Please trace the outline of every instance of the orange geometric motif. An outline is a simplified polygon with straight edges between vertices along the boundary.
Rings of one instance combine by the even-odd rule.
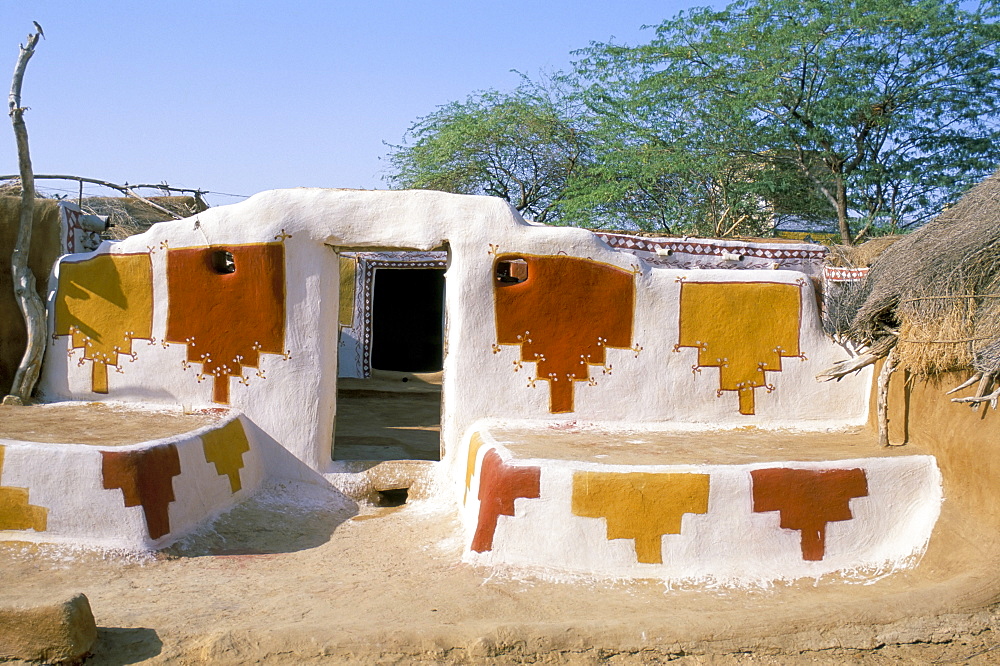
[[[850,508],[850,500],[869,495],[865,471],[859,468],[849,469],[821,470],[773,468],[751,471],[753,503],[753,512],[780,511],[780,528],[801,531],[801,552],[804,560],[813,561],[823,560],[825,550],[826,523],[834,521],[845,521],[854,518]]]
[[[241,490],[240,470],[244,467],[243,454],[249,451],[250,447],[241,421],[237,418],[232,421],[222,428],[210,431],[201,436],[206,462],[215,464],[217,474],[228,476],[232,493]]]
[[[178,450],[174,443],[153,448],[130,451],[101,451],[103,486],[107,490],[121,489],[126,507],[141,506],[146,520],[149,536],[155,540],[170,532],[168,505],[175,500],[172,483],[173,477],[181,473]]]
[[[187,344],[186,362],[203,364],[197,381],[212,377],[214,381],[213,402],[229,403],[229,377],[238,377],[245,385],[250,379],[242,375],[245,367],[258,368],[260,353],[288,354],[284,349],[285,293],[284,245],[279,242],[273,243],[219,247],[199,247],[167,250],[168,305],[166,342]],[[218,256],[230,252],[233,271],[218,269]],[[258,370],[257,376],[264,379],[264,372]]]
[[[702,367],[717,367],[720,373],[719,396],[725,391],[738,392],[740,414],[751,415],[755,413],[755,388],[765,387],[769,393],[775,389],[765,379],[765,371],[781,371],[781,357],[806,358],[799,352],[800,306],[800,288],[796,284],[749,282],[681,282],[679,340],[674,349],[675,353],[685,346],[698,349],[697,364],[692,368],[698,373]]]
[[[27,488],[0,486],[0,530],[24,530],[31,529],[37,532],[45,531],[47,526],[47,508],[28,504],[29,492]],[[2,477],[5,450],[5,446],[0,446],[0,477]]]
[[[495,532],[500,515],[515,517],[515,499],[534,499],[540,496],[540,468],[508,465],[494,449],[490,449],[484,455],[480,470],[480,483],[478,496],[481,502],[477,526],[471,545],[472,550],[479,552],[492,550]]]
[[[662,564],[662,537],[666,534],[680,534],[684,513],[704,514],[708,511],[709,475],[686,473],[610,473],[577,471],[573,474],[572,508],[574,515],[591,518],[606,518],[607,539],[634,539],[638,563]]]
[[[92,361],[92,392],[108,394],[108,365],[115,367],[120,373],[119,354],[136,359],[132,344],[133,339],[152,339],[153,299],[152,268],[149,254],[104,254],[77,262],[64,261],[59,264],[59,278],[55,299],[54,335],[71,335],[70,350],[83,348],[83,356],[80,365],[86,360]]]
[[[606,348],[631,348],[635,292],[633,273],[614,266],[576,257],[559,256],[500,255],[495,262],[525,261],[528,276],[521,282],[496,281],[494,293],[498,344],[521,345],[520,362],[536,362],[537,377],[529,380],[531,386],[537,380],[548,381],[550,386],[550,413],[570,412],[574,410],[573,381],[590,381],[590,366],[606,364]]]

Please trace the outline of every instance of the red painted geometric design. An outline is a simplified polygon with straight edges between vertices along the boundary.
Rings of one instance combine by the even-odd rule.
[[[472,550],[479,552],[491,550],[493,546],[493,539],[499,516],[504,515],[513,517],[515,513],[514,500],[518,498],[538,498],[540,491],[540,467],[516,467],[505,464],[496,450],[490,449],[484,456],[480,469],[480,484],[479,491],[480,507],[477,527],[472,543]]]
[[[853,518],[850,508],[850,499],[868,496],[867,478],[863,469],[808,470],[804,469],[772,468],[751,471],[752,480],[753,512],[780,511],[780,524],[782,528],[801,531],[801,552],[804,560],[813,561],[823,560],[825,552],[826,523],[836,521],[845,521]]]
[[[174,444],[149,449],[134,451],[102,451],[103,488],[110,490],[119,489],[123,492],[126,507],[142,506],[149,535],[154,540],[170,532],[168,505],[175,500],[171,479],[181,473],[178,452]]]
[[[166,342],[187,345],[186,362],[203,365],[197,381],[211,378],[214,384],[213,402],[229,404],[230,377],[238,377],[244,384],[250,380],[244,374],[244,367],[258,368],[261,353],[284,354],[285,293],[284,244],[279,242],[236,246],[171,249],[167,254],[168,305]],[[212,260],[220,251],[232,254],[235,271],[219,273]],[[266,378],[259,369],[256,376]]]
[[[497,336],[499,345],[521,345],[520,362],[536,362],[537,380],[548,381],[550,386],[550,413],[562,413],[574,411],[574,382],[590,381],[590,366],[605,365],[607,347],[629,349],[632,345],[635,290],[633,273],[614,266],[579,257],[559,256],[499,255],[496,262],[519,260],[526,264],[528,278],[518,283],[495,282],[495,305]]]

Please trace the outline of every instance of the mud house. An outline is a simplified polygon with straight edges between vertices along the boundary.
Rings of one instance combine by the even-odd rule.
[[[351,489],[370,483],[375,465],[334,460],[338,376],[364,378],[375,370],[441,371],[440,461],[394,468],[397,476],[424,475],[427,492],[452,503],[464,526],[468,560],[628,577],[744,583],[848,572],[863,578],[914,565],[929,544],[944,497],[939,461],[927,450],[874,448],[857,429],[868,422],[872,369],[825,384],[814,377],[846,355],[822,330],[818,296],[824,250],[808,244],[656,239],[530,224],[499,199],[428,192],[297,189],[262,193],[239,204],[211,209],[85,253],[65,255],[54,269],[49,291],[51,338],[39,392],[45,401],[117,401],[191,410],[217,410],[217,422],[174,437],[116,448],[0,440],[0,526],[4,537],[150,548],[165,545],[248,495],[268,479],[299,479]]]

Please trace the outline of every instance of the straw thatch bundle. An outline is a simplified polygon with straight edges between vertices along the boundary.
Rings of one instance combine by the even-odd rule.
[[[880,358],[891,357],[892,365],[922,376],[956,370],[970,370],[985,379],[976,398],[982,399],[1000,368],[1000,171],[968,192],[960,201],[922,228],[888,246],[872,263],[866,280],[852,289],[843,290],[827,307],[826,322],[827,330],[868,348],[868,353],[827,370],[821,377],[837,378]]]

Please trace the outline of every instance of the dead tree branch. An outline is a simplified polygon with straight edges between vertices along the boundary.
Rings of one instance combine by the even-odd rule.
[[[56,175],[47,174],[43,175],[35,175],[33,179],[68,180],[99,185],[105,187],[119,191],[144,203],[156,210],[169,216],[173,219],[183,219],[182,217],[138,194],[133,190],[143,188],[152,188],[170,191],[192,193],[196,200],[201,200],[204,191],[190,188],[176,188],[165,184],[151,185],[146,184],[136,185],[130,185],[126,183],[122,185],[98,179],[69,175]],[[0,175],[0,181],[13,180],[19,180],[20,176],[8,175]]]
[[[41,28],[35,22],[36,32],[28,36],[26,45],[20,45],[20,52],[15,68],[9,96],[9,114],[12,120],[18,152],[20,179],[22,184],[20,218],[17,238],[11,261],[14,292],[27,327],[27,344],[24,356],[15,375],[10,394],[3,399],[4,404],[22,404],[30,397],[39,377],[46,341],[46,313],[43,303],[36,290],[36,280],[28,265],[28,257],[32,233],[35,191],[26,127],[23,117],[25,109],[21,104],[21,89],[25,70],[41,34]]]

